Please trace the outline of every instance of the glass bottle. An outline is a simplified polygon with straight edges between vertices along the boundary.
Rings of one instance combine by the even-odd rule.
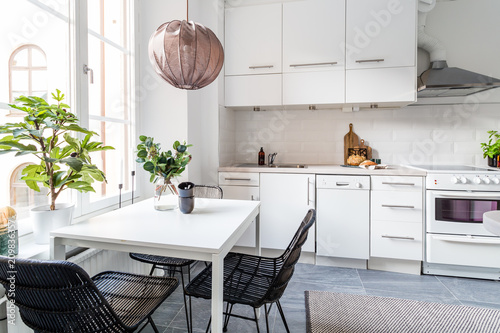
[[[265,165],[265,152],[263,151],[263,147],[261,147],[259,152],[258,155],[258,165]]]

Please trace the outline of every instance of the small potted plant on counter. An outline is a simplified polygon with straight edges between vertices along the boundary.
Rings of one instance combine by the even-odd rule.
[[[496,130],[491,130],[487,132],[489,135],[488,139],[489,139],[488,143],[480,143],[483,151],[483,157],[488,159],[488,166],[493,167],[499,167],[500,145],[500,134]]]
[[[176,187],[172,182],[173,178],[180,176],[193,157],[188,153],[187,148],[192,146],[183,142],[175,141],[173,145],[173,150],[161,151],[160,143],[155,143],[153,138],[142,135],[139,137],[140,143],[138,149],[136,162],[143,164],[143,169],[147,171],[151,174],[150,181],[155,183],[155,191],[154,208],[158,210],[168,210],[175,209],[178,204],[178,193]]]
[[[105,174],[92,163],[89,153],[99,151],[115,149],[109,146],[104,146],[102,142],[96,142],[90,141],[91,137],[98,134],[79,126],[77,117],[69,111],[69,105],[63,103],[64,96],[58,89],[55,94],[51,94],[57,104],[50,104],[42,98],[34,96],[22,96],[16,99],[17,104],[12,104],[8,106],[27,113],[22,122],[0,125],[0,133],[5,135],[0,140],[0,154],[13,153],[17,156],[31,154],[39,158],[39,164],[29,164],[22,171],[23,176],[21,179],[25,181],[28,187],[36,191],[40,192],[39,183],[49,189],[50,204],[33,208],[31,212],[35,242],[39,244],[48,243],[50,230],[70,224],[72,218],[73,204],[56,204],[57,199],[63,190],[74,189],[80,192],[95,192],[92,186],[93,181],[106,181]],[[74,136],[79,133],[84,133],[84,139],[79,139]]]

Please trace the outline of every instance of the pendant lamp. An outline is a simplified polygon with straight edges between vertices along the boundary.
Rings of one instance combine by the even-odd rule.
[[[152,35],[149,42],[149,57],[157,74],[170,84],[177,88],[189,90],[196,90],[206,86],[215,80],[220,72],[223,65],[224,55],[222,45],[214,33],[209,29],[198,23],[191,21],[185,21],[174,20],[160,25]]]

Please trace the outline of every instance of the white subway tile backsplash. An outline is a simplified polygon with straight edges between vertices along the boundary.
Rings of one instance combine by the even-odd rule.
[[[220,114],[220,137],[221,143],[220,150],[221,160],[238,162],[255,162],[259,148],[263,146],[266,154],[277,151],[280,163],[343,164],[344,136],[349,130],[349,123],[353,123],[353,131],[373,149],[373,158],[381,158],[383,163],[392,164],[461,163],[485,165],[486,161],[482,157],[480,142],[487,142],[487,131],[500,128],[500,107],[496,105],[480,105],[476,108],[460,105],[451,106],[410,106],[397,110],[374,110],[345,113],[337,109],[327,110],[281,110],[256,112],[223,110]],[[233,159],[229,157],[231,148]]]

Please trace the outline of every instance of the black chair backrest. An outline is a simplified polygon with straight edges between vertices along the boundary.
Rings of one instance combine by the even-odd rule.
[[[203,198],[207,198],[222,199],[223,197],[223,193],[222,189],[218,186],[214,185],[195,185],[194,190],[194,197]]]
[[[62,261],[44,261],[25,259],[11,258],[0,256],[0,282],[5,287],[7,297],[14,302],[19,308],[21,316],[25,324],[36,331],[61,332],[94,332],[98,331],[117,332],[125,332],[125,326],[113,311],[86,272],[79,266],[70,262]]]
[[[274,279],[270,288],[264,299],[268,302],[273,302],[280,299],[286,288],[293,274],[295,266],[299,259],[303,244],[307,241],[308,232],[316,220],[316,213],[314,209],[310,209],[307,213],[287,248],[281,256],[277,258],[277,263],[279,268],[279,272]]]

